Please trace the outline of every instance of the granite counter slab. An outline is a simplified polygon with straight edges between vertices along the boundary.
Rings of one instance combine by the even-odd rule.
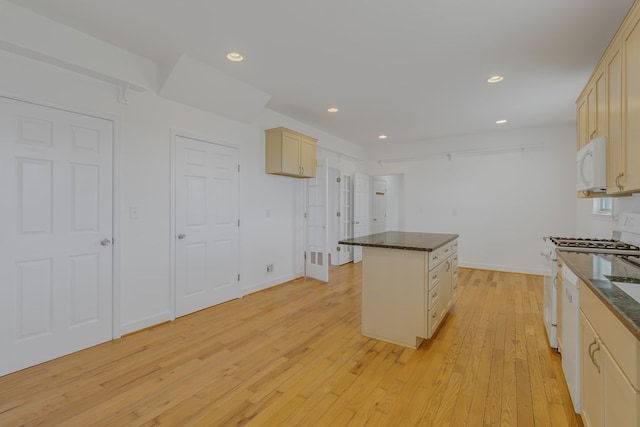
[[[391,231],[374,234],[339,241],[340,244],[369,247],[375,247],[395,249],[422,251],[430,252],[458,238],[458,234],[426,233]]]
[[[640,268],[630,266],[623,258],[614,255],[582,253],[558,250],[557,254],[564,262],[595,294],[605,305],[638,340],[640,340],[640,304],[611,282],[607,277],[617,276],[640,279]]]

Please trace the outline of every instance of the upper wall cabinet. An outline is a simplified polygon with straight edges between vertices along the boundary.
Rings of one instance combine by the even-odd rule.
[[[577,102],[577,118],[578,150],[585,146],[588,142],[597,137],[606,136],[607,131],[606,86],[605,72],[604,67],[599,67],[593,76],[588,85]]]
[[[585,88],[577,101],[577,128],[578,150],[596,136],[605,136],[607,141],[607,195],[625,195],[640,191],[640,152],[640,2],[635,2]]]
[[[626,26],[623,30],[622,42],[623,56],[624,107],[623,133],[623,152],[624,168],[619,183],[620,190],[626,192],[635,192],[640,191],[640,63],[640,3],[636,2]]]
[[[265,157],[266,173],[282,175],[301,178],[311,178],[316,176],[316,147],[317,139],[308,136],[282,127],[265,130]]]

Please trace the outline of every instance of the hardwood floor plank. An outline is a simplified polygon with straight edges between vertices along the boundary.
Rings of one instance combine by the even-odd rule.
[[[363,337],[360,333],[361,299],[361,264],[332,268],[329,284],[301,278],[74,354],[0,378],[0,425],[4,427],[40,425],[125,426],[220,426],[235,425],[268,426],[306,425],[315,426],[516,426],[537,425],[582,426],[580,418],[573,413],[558,354],[548,347],[542,317],[542,277],[509,273],[459,268],[459,296],[434,338],[415,350]]]

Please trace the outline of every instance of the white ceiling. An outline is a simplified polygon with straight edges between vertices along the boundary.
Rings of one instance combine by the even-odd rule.
[[[443,136],[495,131],[497,119],[507,119],[506,129],[571,123],[575,121],[575,100],[629,8],[633,0],[395,0],[45,0],[11,0],[19,5],[161,64],[186,54],[271,95],[267,107],[331,134],[362,145],[378,143],[377,135],[387,133],[389,143],[427,140]],[[242,53],[246,59],[240,63],[232,63],[224,56],[233,50]],[[498,85],[486,84],[487,77],[503,73],[506,79]],[[336,115],[325,112],[331,105],[341,109]]]

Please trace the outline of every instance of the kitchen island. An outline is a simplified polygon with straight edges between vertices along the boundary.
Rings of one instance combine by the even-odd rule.
[[[340,241],[339,244],[363,246],[362,311],[362,335],[412,348],[417,348],[423,340],[433,336],[445,315],[449,310],[457,293],[457,234],[424,233],[389,231]]]

